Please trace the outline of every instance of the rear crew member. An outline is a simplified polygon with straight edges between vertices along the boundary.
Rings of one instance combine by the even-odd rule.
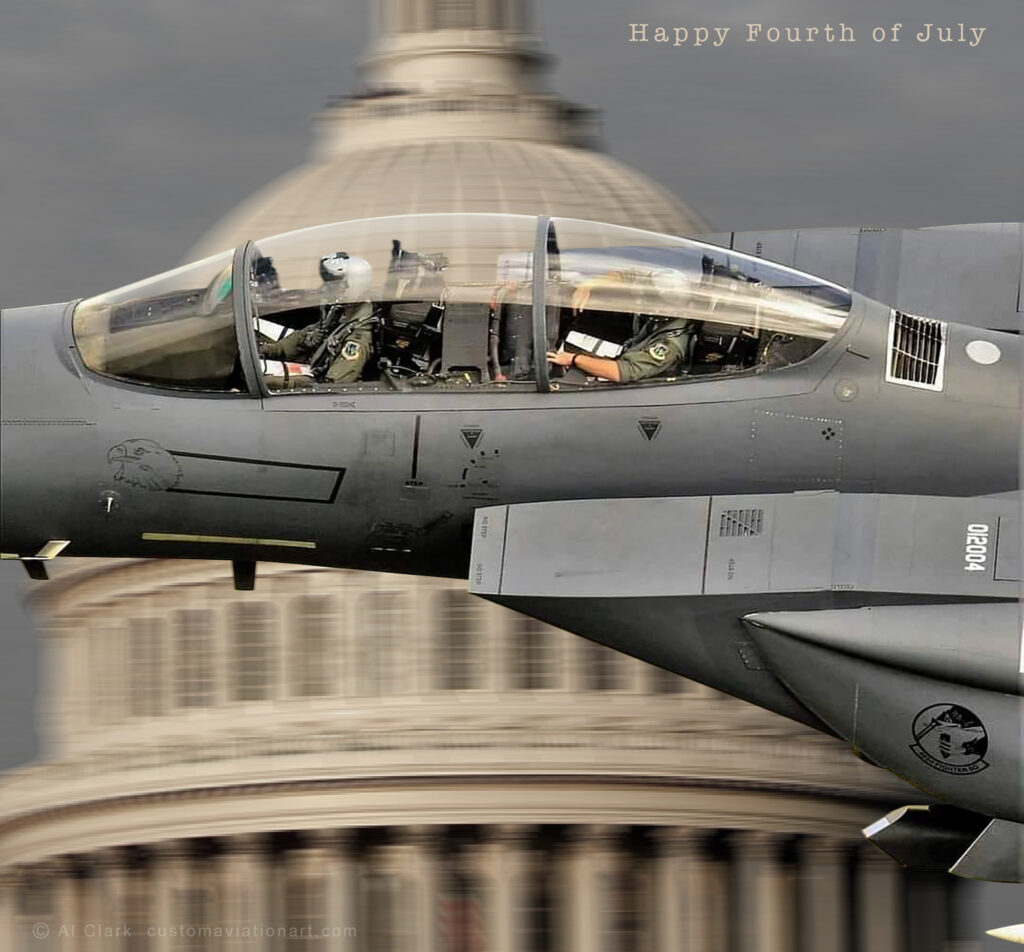
[[[631,383],[660,376],[678,375],[685,372],[693,324],[690,319],[674,318],[663,323],[615,359],[598,357],[585,353],[569,353],[563,350],[547,353],[547,360],[558,366],[575,367],[587,375],[618,383]]]

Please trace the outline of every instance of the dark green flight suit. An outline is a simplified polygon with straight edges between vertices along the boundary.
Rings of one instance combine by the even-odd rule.
[[[372,306],[366,302],[346,308],[340,322],[347,327],[342,334],[329,342],[330,363],[323,377],[323,381],[334,384],[359,381],[366,364],[373,352],[373,326],[375,321]],[[309,327],[292,333],[279,341],[262,345],[260,349],[261,356],[269,358],[293,362],[301,362],[313,358],[322,345],[331,335],[324,330],[322,321]]]
[[[621,383],[630,383],[655,377],[682,373],[685,367],[689,343],[693,329],[693,322],[687,319],[677,318],[668,321],[617,359]]]

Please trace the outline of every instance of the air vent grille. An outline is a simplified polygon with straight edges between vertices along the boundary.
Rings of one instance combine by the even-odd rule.
[[[756,536],[762,533],[764,518],[764,509],[732,509],[722,511],[720,518],[719,537],[743,537]]]
[[[890,323],[887,381],[925,389],[939,390],[943,389],[943,372],[946,331],[946,324],[938,321],[895,312]]]

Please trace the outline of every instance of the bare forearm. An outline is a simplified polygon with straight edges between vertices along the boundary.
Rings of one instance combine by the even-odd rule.
[[[589,376],[594,376],[614,382],[620,382],[621,377],[618,362],[612,359],[596,357],[588,354],[576,354],[573,365]]]

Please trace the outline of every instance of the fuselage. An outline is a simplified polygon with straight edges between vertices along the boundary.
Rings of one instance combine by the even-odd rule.
[[[481,506],[546,500],[808,491],[975,496],[1011,492],[1017,488],[1019,338],[950,324],[945,386],[941,392],[885,382],[889,309],[860,297],[843,331],[805,362],[776,370],[633,389],[608,387],[591,392],[385,392],[286,393],[265,397],[187,394],[133,385],[92,374],[79,361],[70,328],[71,306],[22,309],[3,313],[3,551],[28,556],[52,539],[70,539],[67,555],[220,558],[308,562],[416,573],[465,575],[472,513]],[[992,366],[972,362],[965,348],[978,339],[994,344],[1002,357]],[[140,454],[137,462],[118,451],[124,445]]]

